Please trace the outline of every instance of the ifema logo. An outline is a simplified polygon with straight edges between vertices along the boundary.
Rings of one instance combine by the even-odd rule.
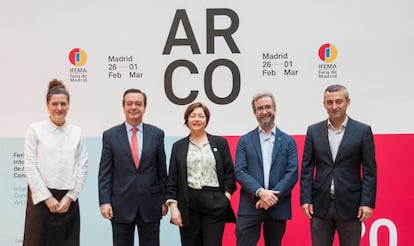
[[[326,43],[320,46],[318,54],[319,54],[319,58],[323,61],[329,63],[334,61],[337,57],[338,52],[336,47],[332,44],[328,43]]]
[[[86,52],[82,49],[78,48],[75,48],[71,50],[69,54],[69,59],[70,63],[78,67],[79,67],[83,66],[86,62],[87,60],[87,56]]]
[[[319,47],[318,53],[319,57],[323,62],[318,65],[318,78],[321,79],[337,79],[338,77],[338,73],[337,64],[333,63],[333,62],[337,57],[338,53],[337,49],[333,44],[329,43],[325,43]]]
[[[87,77],[87,72],[86,67],[84,67],[85,64],[87,60],[87,56],[86,52],[82,49],[78,48],[73,48],[69,53],[69,60],[71,64],[75,67],[71,66],[69,69],[69,81],[72,82],[87,82],[88,78]]]

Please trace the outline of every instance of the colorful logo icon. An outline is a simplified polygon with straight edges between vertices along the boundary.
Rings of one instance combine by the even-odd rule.
[[[71,63],[72,64],[78,67],[82,66],[86,63],[87,59],[87,55],[85,51],[79,48],[75,48],[71,50],[69,54],[69,60]]]
[[[321,60],[326,62],[328,63],[332,62],[336,59],[337,55],[337,49],[334,45],[329,43],[326,43],[321,46],[320,45],[319,51],[318,53]]]

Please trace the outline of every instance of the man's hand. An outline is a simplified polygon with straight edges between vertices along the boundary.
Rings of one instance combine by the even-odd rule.
[[[113,212],[111,204],[102,204],[100,207],[101,214],[103,217],[104,218],[109,219],[109,220],[113,218]]]
[[[264,200],[258,200],[256,203],[255,207],[257,208],[255,209],[263,209],[267,210],[271,207],[269,206],[264,202],[262,201]]]
[[[306,216],[311,219],[313,214],[313,204],[306,203],[302,205],[302,210],[305,215]]]
[[[162,216],[165,216],[168,212],[168,207],[164,202],[162,205]]]
[[[367,220],[371,217],[373,213],[373,209],[367,206],[360,206],[359,208],[358,217],[361,222],[363,222]]]
[[[260,198],[263,208],[266,206],[268,208],[277,204],[278,200],[279,200],[277,196],[275,196],[281,192],[272,190],[262,189],[258,194]],[[257,204],[256,205],[257,207]]]

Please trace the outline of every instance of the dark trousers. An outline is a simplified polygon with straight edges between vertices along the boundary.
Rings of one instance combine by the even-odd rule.
[[[80,242],[80,216],[78,199],[76,202],[72,202],[67,212],[65,213],[51,213],[45,202],[41,202],[35,205],[33,204],[30,187],[28,189],[28,193],[25,224],[23,246],[79,246]],[[60,201],[67,192],[66,190],[50,190],[55,198]]]
[[[331,200],[329,209],[327,215],[323,218],[316,217],[314,216],[311,220],[311,226],[312,246],[332,246],[335,234],[335,230],[339,231],[338,232],[340,244],[342,246],[359,246],[361,237],[361,222],[356,218],[351,220],[347,220],[341,219],[337,213],[334,200]]]
[[[115,246],[134,246],[135,226],[138,229],[139,243],[140,246],[160,246],[159,235],[160,222],[159,220],[152,222],[144,222],[138,210],[136,217],[134,221],[130,223],[118,223],[112,222],[113,244]]]
[[[236,227],[237,246],[251,246],[256,245],[259,239],[262,226],[263,224],[263,230],[265,246],[280,246],[282,242],[282,239],[286,229],[286,220],[277,220],[273,219],[268,211],[264,211],[259,215],[241,215],[237,218]]]
[[[218,188],[206,188],[202,190],[190,189],[189,193],[190,205],[190,222],[188,226],[182,227],[180,229],[181,241],[183,246],[222,246],[222,240],[228,207],[230,203],[222,191]]]

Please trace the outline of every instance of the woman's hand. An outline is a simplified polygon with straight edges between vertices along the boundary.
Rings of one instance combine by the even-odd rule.
[[[56,213],[58,208],[59,208],[59,201],[57,201],[57,199],[53,196],[51,196],[45,200],[45,203],[46,205],[49,209],[51,213]]]
[[[176,225],[180,227],[183,227],[182,221],[181,214],[178,208],[177,203],[173,202],[170,203],[171,215],[171,222]]]
[[[65,195],[59,203],[59,207],[56,209],[56,213],[66,213],[68,210],[72,202],[72,199],[70,197],[66,196]]]
[[[229,192],[225,191],[225,193],[224,193],[228,200],[231,201],[231,194]]]

